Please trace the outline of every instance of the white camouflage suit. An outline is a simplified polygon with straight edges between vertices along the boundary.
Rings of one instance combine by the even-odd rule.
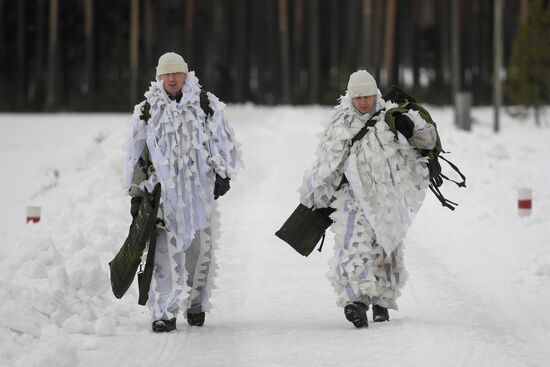
[[[206,312],[210,309],[209,296],[216,267],[214,260],[216,241],[218,237],[218,214],[213,192],[216,174],[231,178],[239,171],[241,164],[239,146],[235,139],[233,130],[224,113],[224,104],[208,92],[209,103],[214,113],[205,121],[206,116],[200,105],[200,84],[194,72],[189,72],[182,89],[182,96],[179,102],[169,98],[160,80],[152,83],[145,96],[151,107],[150,111],[151,117],[147,122],[140,118],[143,102],[135,106],[132,118],[129,137],[126,147],[126,181],[130,194],[134,196],[145,187],[151,192],[156,183],[160,181],[162,189],[159,216],[164,220],[164,226],[157,226],[157,235],[154,272],[150,287],[148,304],[151,310],[153,320],[170,320],[180,311],[193,313]]]
[[[409,227],[424,198],[429,182],[429,175],[426,161],[415,148],[433,149],[436,141],[436,132],[434,127],[423,120],[417,112],[411,110],[405,114],[414,122],[414,134],[408,141],[401,133],[393,134],[384,120],[386,110],[398,106],[390,101],[385,102],[377,90],[375,109],[371,113],[361,114],[355,108],[349,95],[343,96],[332,117],[321,136],[313,168],[306,171],[300,191],[301,203],[309,207],[320,208],[332,207],[337,210],[330,217],[335,221],[331,228],[335,234],[335,253],[329,264],[331,269],[328,275],[337,295],[337,305],[342,307],[351,302],[361,302],[367,305],[374,304],[387,308],[397,309],[396,301],[407,278],[403,261],[402,242]],[[377,111],[381,112],[374,117],[375,125],[369,128],[364,137],[351,146],[351,139]],[[344,174],[349,183],[336,190]]]

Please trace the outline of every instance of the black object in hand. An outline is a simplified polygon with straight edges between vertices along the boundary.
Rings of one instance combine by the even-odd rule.
[[[413,135],[414,128],[414,124],[409,117],[405,115],[400,112],[394,112],[393,116],[396,130],[400,132],[404,137],[408,139],[412,137]]]
[[[229,191],[230,187],[230,178],[228,177],[224,178],[217,174],[216,173],[216,177],[214,187],[214,199],[217,201],[218,197],[222,196]]]

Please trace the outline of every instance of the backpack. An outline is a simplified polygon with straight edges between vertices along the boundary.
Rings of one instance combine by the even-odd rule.
[[[210,106],[208,97],[207,92],[201,89],[200,92],[200,106],[205,114],[207,119],[213,114],[213,110]],[[150,112],[151,106],[147,100],[146,100],[140,110],[141,112],[140,119],[147,123],[151,116]]]
[[[396,86],[393,86],[384,96],[384,100],[389,100],[398,104],[398,107],[390,109],[386,112],[385,120],[391,131],[395,132],[395,123],[393,113],[398,112],[405,113],[411,110],[417,111],[424,120],[434,126],[436,133],[436,143],[434,148],[430,150],[422,149],[417,149],[422,155],[428,157],[428,166],[430,178],[429,188],[445,208],[446,207],[453,211],[458,204],[445,198],[439,188],[445,180],[453,182],[459,187],[466,187],[466,178],[460,171],[457,166],[441,155],[447,153],[442,147],[441,139],[437,130],[437,125],[428,112],[417,100]],[[460,175],[462,181],[459,182],[452,179],[443,174],[439,159],[444,161],[456,172]]]

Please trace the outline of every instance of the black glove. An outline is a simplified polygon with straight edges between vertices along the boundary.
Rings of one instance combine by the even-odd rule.
[[[216,176],[214,187],[214,199],[217,201],[218,197],[222,196],[229,191],[230,187],[230,179],[229,177],[223,178],[219,175],[217,173]]]
[[[132,218],[135,218],[137,215],[139,211],[140,206],[143,199],[144,198],[137,196],[139,197],[132,197],[131,200],[131,204],[130,213],[132,216]]]
[[[409,117],[405,115],[400,112],[394,112],[393,114],[395,126],[396,130],[400,132],[404,137],[408,139],[412,137],[413,135],[414,128],[414,124],[410,119]]]

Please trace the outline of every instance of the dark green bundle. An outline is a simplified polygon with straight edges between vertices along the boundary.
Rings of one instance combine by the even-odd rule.
[[[335,210],[331,208],[315,209],[309,208],[300,203],[292,214],[275,234],[281,239],[286,242],[300,254],[307,257],[313,250],[322,238],[323,240],[318,251],[321,251],[325,236],[325,232],[333,222],[328,216]]]
[[[150,195],[145,188],[138,213],[135,218],[130,227],[129,233],[124,243],[118,253],[109,264],[112,290],[116,298],[121,298],[126,292],[132,283],[140,264],[144,249],[154,233],[157,217],[161,192],[161,186],[158,182]]]
[[[452,181],[460,187],[466,187],[465,182],[466,178],[460,171],[457,166],[442,156],[442,154],[447,152],[442,149],[441,139],[437,130],[437,125],[428,112],[424,107],[420,105],[416,99],[394,85],[384,97],[385,101],[389,100],[398,104],[398,107],[386,111],[385,120],[391,131],[395,132],[395,120],[394,113],[396,112],[404,114],[410,110],[418,111],[421,117],[428,123],[432,124],[436,130],[436,145],[432,150],[418,149],[421,154],[428,157],[428,166],[430,177],[430,183],[429,188],[445,207],[454,210],[458,204],[445,198],[439,189],[445,180]],[[438,159],[440,158],[448,163],[460,176],[462,180],[461,182],[456,181],[449,178],[442,173],[442,169]]]

